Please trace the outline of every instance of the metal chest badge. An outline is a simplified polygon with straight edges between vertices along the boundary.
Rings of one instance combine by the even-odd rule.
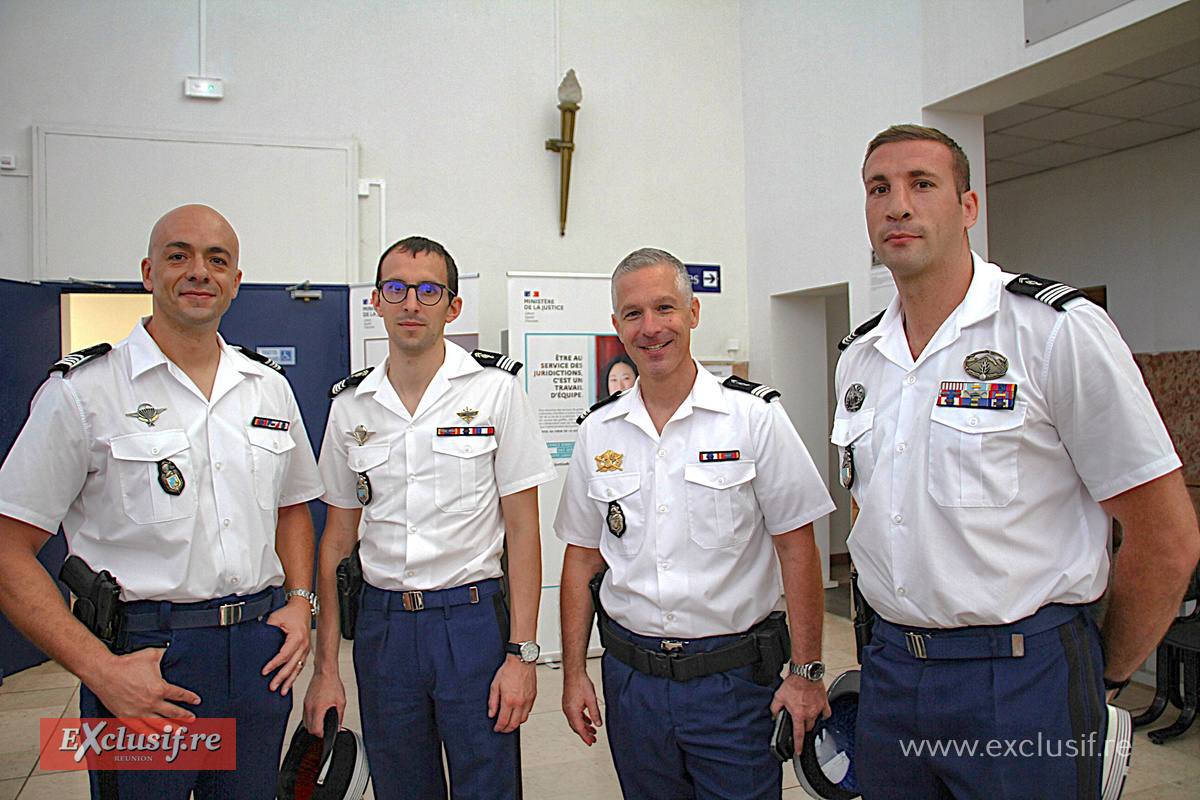
[[[981,350],[969,354],[965,359],[963,365],[965,370],[970,376],[979,380],[992,380],[1002,377],[1007,373],[1009,364],[1008,359],[1003,355],[997,352],[989,350]]]
[[[164,408],[156,408],[151,404],[143,403],[138,406],[135,412],[128,412],[125,416],[133,418],[146,423],[148,427],[152,427],[162,413],[168,409]]]
[[[610,532],[618,538],[622,537],[626,529],[626,525],[623,510],[617,501],[611,501],[608,506],[608,511],[606,517],[606,521]]]
[[[854,446],[851,444],[845,447],[841,461],[839,479],[843,488],[848,489],[852,487],[855,477],[853,452]]]
[[[364,506],[368,505],[372,498],[372,487],[368,476],[365,471],[357,473],[356,490],[356,496],[359,502]]]
[[[862,406],[866,396],[866,389],[862,384],[854,383],[848,388],[844,397],[844,406],[846,410],[852,413],[858,411]]]
[[[457,416],[463,420],[467,424],[471,423],[476,417],[478,415],[478,411],[470,408],[471,407],[466,407],[461,412],[457,412]]]
[[[158,481],[163,490],[168,494],[174,496],[180,495],[185,487],[185,480],[179,468],[169,459],[164,459],[157,462],[158,472]]]
[[[594,457],[597,465],[596,472],[623,471],[622,462],[624,454],[616,453],[610,449],[601,454]]]
[[[360,446],[366,443],[368,440],[375,432],[368,430],[364,425],[359,425],[352,431],[346,431],[347,435],[351,436]]]

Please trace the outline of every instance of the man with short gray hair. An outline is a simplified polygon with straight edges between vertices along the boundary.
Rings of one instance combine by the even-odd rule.
[[[720,383],[690,355],[690,333],[700,321],[685,265],[667,252],[646,248],[629,254],[612,275],[613,325],[640,373],[634,387],[599,402],[583,417],[554,526],[558,537],[567,543],[561,583],[564,682],[563,708],[572,729],[590,746],[601,720],[595,689],[584,668],[592,617],[596,612],[605,653],[603,669],[609,743],[624,795],[633,798],[731,797],[777,799],[781,793],[781,766],[769,750],[773,715],[785,707],[791,712],[797,743],[820,714],[829,715],[820,662],[824,596],[812,523],[834,507],[804,446],[770,388],[734,377]],[[780,566],[791,613],[789,622],[775,609],[780,597]],[[786,681],[779,675],[789,656],[792,663]]]

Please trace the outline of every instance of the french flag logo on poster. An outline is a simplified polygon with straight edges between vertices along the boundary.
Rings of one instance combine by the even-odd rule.
[[[524,294],[525,297],[535,297],[535,298],[540,296],[540,291],[525,291]]]

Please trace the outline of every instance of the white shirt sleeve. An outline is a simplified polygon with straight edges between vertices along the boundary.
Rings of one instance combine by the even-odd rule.
[[[1081,479],[1095,500],[1102,501],[1175,470],[1182,466],[1131,352],[1107,315],[1090,301],[1064,311],[1056,335],[1052,336],[1047,364],[1047,396],[1053,423]]]
[[[597,513],[596,503],[588,497],[589,472],[587,468],[584,426],[580,426],[553,525],[557,538],[567,543],[594,549],[599,549],[604,530],[604,521]]]
[[[357,475],[348,467],[348,437],[344,434],[345,424],[338,410],[345,403],[339,403],[335,400],[331,405],[320,453],[318,464],[319,473],[325,490],[320,499],[327,504],[338,508],[353,509],[361,508],[356,493]]]
[[[496,427],[497,448],[494,464],[498,493],[502,497],[551,481],[556,477],[556,471],[529,400],[516,378],[507,382],[503,418]]]
[[[29,417],[0,469],[0,513],[54,534],[82,489],[89,469],[89,447],[80,404],[68,381],[56,376],[47,380],[34,396]]]
[[[783,408],[777,403],[770,403],[755,424],[753,434],[756,447],[754,489],[768,532],[773,535],[783,534],[803,526],[833,511],[835,506],[807,450]]]

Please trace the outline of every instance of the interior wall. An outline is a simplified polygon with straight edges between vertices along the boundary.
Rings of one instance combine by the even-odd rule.
[[[115,343],[127,337],[140,319],[152,313],[152,296],[147,293],[117,294],[105,293],[87,294],[75,293],[62,295],[62,331],[63,353],[70,353],[101,342]]]
[[[1200,171],[1200,133],[1194,133],[997,185],[991,189],[991,257],[1008,271],[1034,273],[1079,286],[1107,285],[1108,311],[1134,352],[1158,352],[1200,349],[1200,224],[1200,198],[1193,188]]]
[[[443,241],[464,271],[482,273],[481,298],[504,298],[506,270],[610,271],[627,252],[645,245],[664,247],[688,262],[722,264],[723,293],[704,297],[708,322],[692,338],[698,357],[729,359],[724,340],[737,337],[744,345],[735,358],[747,359],[744,194],[738,3],[734,0],[695,0],[687,2],[580,0],[411,0],[386,3],[312,0],[207,0],[207,75],[224,78],[226,97],[218,102],[183,97],[183,78],[199,73],[198,0],[5,0],[0,8],[0,153],[16,155],[18,169],[0,176],[0,278],[31,278],[28,205],[31,126],[36,122],[302,139],[357,139],[361,177],[385,182],[387,239],[418,233]],[[575,67],[584,93],[578,117],[566,237],[558,234],[559,156],[544,149],[544,141],[561,133],[556,88],[566,68]],[[481,347],[496,348],[508,315],[505,303],[485,301],[480,312]],[[247,282],[302,281],[328,254],[315,253],[285,273],[262,274],[243,262]],[[363,228],[362,279],[372,280],[380,232]],[[381,194],[377,185],[360,203],[361,226],[378,225]],[[122,255],[134,280],[144,239]]]

